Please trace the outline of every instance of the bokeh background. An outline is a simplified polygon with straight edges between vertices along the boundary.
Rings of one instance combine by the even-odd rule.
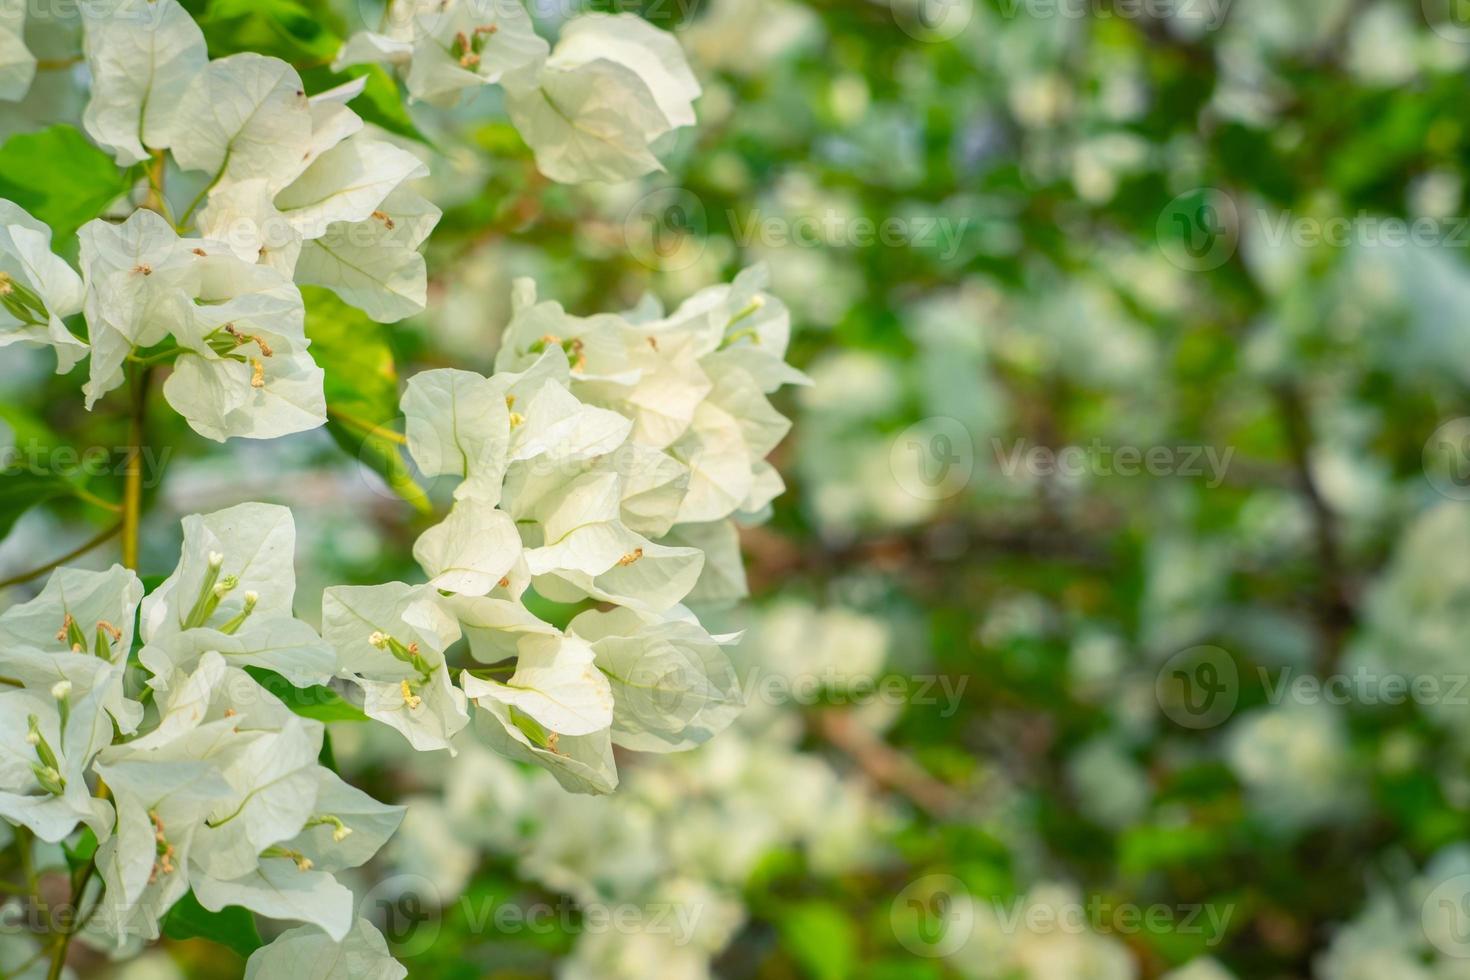
[[[388,734],[332,726],[338,765],[379,797],[411,803],[405,831],[356,886],[416,980],[559,977],[563,980],[1113,980],[1267,978],[1442,980],[1470,977],[1470,204],[1470,10],[1458,0],[631,0],[592,7],[635,11],[678,36],[704,84],[697,125],[666,151],[667,174],[619,186],[566,188],[540,177],[492,93],[449,113],[376,97],[356,108],[431,160],[427,192],[446,212],[430,244],[431,309],[390,329],[330,310],[307,329],[372,402],[420,367],[490,369],[517,275],[579,314],[630,307],[649,291],[672,304],[759,261],[794,317],[793,358],[816,382],[780,401],[796,425],[775,459],[789,486],[770,524],[744,533],[751,599],[721,624],[749,631],[737,654],[752,705],[735,728],[689,755],[620,759],[625,781],[615,798],[576,797],[470,743],[455,758],[415,756]],[[253,498],[291,504],[303,534],[301,600],[308,619],[324,585],[410,576],[409,545],[427,521],[369,446],[326,432],[220,449],[158,411],[144,569],[171,568],[179,516]],[[195,0],[214,56],[247,46],[291,60],[316,90],[342,37],[380,16],[371,0]],[[122,406],[82,413],[75,379],[49,377],[47,357],[0,354],[0,409],[11,447],[123,445]],[[0,194],[66,218],[25,156],[41,120],[82,108],[71,72],[45,71],[28,102],[0,116]],[[97,533],[107,516],[60,498],[26,512],[0,546],[0,580]],[[92,975],[140,980],[239,977],[243,962],[216,947],[177,938],[139,962]],[[546,33],[573,10],[532,3]]]

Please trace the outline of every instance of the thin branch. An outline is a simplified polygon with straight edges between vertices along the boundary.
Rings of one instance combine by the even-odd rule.
[[[123,525],[120,521],[66,554],[37,568],[0,581],[0,589],[23,584],[49,572],[58,567],[81,556],[102,545],[123,530]]]
[[[147,392],[151,371],[146,367],[132,371],[129,447],[123,508],[123,523],[122,562],[126,567],[136,570],[138,566],[139,548],[139,531],[142,497],[142,461],[146,422]]]
[[[379,437],[399,445],[407,445],[406,436],[380,425],[359,418],[338,408],[328,406],[328,414],[343,424],[353,428],[367,435]]]
[[[1275,395],[1291,454],[1298,487],[1312,512],[1318,559],[1321,569],[1319,629],[1323,647],[1319,659],[1322,670],[1332,670],[1340,654],[1347,634],[1357,618],[1346,582],[1346,575],[1341,556],[1340,539],[1336,517],[1324,497],[1311,469],[1310,454],[1313,438],[1309,414],[1300,392],[1289,383],[1276,387]]]
[[[948,786],[933,777],[912,760],[857,723],[849,712],[825,709],[814,716],[814,724],[818,734],[853,760],[873,782],[900,793],[935,818],[946,819],[956,816],[963,806],[963,799]]]

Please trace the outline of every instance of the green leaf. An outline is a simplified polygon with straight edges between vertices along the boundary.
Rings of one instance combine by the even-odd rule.
[[[331,688],[317,685],[301,689],[293,685],[285,678],[268,669],[256,667],[245,667],[246,671],[265,689],[280,700],[297,715],[323,722],[361,722],[369,720],[363,711],[345,700]]]
[[[13,201],[50,226],[57,240],[66,240],[83,224],[94,218],[109,204],[127,191],[130,183],[128,173],[115,165],[114,161],[72,126],[58,125],[42,131],[11,136],[0,148],[0,196]]]
[[[63,479],[50,473],[36,472],[27,468],[11,468],[0,471],[0,538],[7,536],[21,516],[33,507],[51,500],[71,495],[72,487]]]
[[[384,328],[322,287],[303,287],[312,356],[325,372],[325,391],[329,415],[328,430],[339,445],[381,476],[398,496],[422,513],[431,513],[432,507],[422,488],[415,482],[393,425],[399,417],[398,377]]]
[[[342,41],[338,33],[332,29],[330,12],[321,5],[300,3],[295,0],[212,0],[206,15],[200,21],[212,57],[249,50],[278,57],[294,64],[298,62],[317,63],[331,59],[340,48]]]
[[[85,827],[74,845],[63,843],[63,851],[65,859],[71,871],[75,872],[79,870],[92,860],[98,848],[98,842],[95,832],[89,827]]]
[[[173,940],[206,939],[227,947],[246,958],[263,945],[252,914],[243,908],[228,906],[216,913],[202,908],[191,890],[172,907],[164,922],[164,934]]]
[[[840,907],[830,902],[812,901],[786,907],[781,915],[779,924],[783,947],[814,980],[844,980],[853,974],[858,958],[858,934],[855,926]]]

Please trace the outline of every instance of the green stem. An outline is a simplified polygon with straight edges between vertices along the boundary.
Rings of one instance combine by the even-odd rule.
[[[72,494],[79,499],[94,506],[116,513],[121,513],[122,509],[121,505],[105,499],[81,487],[73,487]]]
[[[147,394],[150,372],[146,366],[131,372],[131,400],[129,450],[125,480],[122,529],[122,563],[130,569],[137,570],[139,553],[139,530],[142,500],[142,459],[145,436]]]
[[[145,367],[170,362],[186,349],[178,346],[174,346],[143,357],[129,354],[128,361],[134,364]]]
[[[328,406],[328,414],[342,423],[358,430],[367,435],[379,437],[399,445],[406,445],[407,441],[404,435],[387,428],[356,417],[338,408]]]
[[[122,522],[115,524],[66,554],[41,566],[0,581],[0,589],[28,582],[102,545],[123,530]]]

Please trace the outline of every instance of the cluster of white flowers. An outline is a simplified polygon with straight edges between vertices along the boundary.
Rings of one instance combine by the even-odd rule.
[[[652,148],[671,132],[696,122],[692,104],[702,91],[674,38],[632,14],[585,13],[566,22],[554,49],[538,36],[520,0],[394,0],[387,12],[384,32],[363,32],[346,41],[334,67],[379,61],[401,67],[411,96],[435,104],[451,104],[485,85],[498,83],[504,90],[506,110],[545,174],[558,182],[620,181],[663,169]]]
[[[130,569],[57,571],[39,596],[0,617],[0,818],[79,855],[95,837],[77,932],[109,953],[126,956],[160,935],[166,915],[189,893],[210,912],[233,906],[302,925],[251,957],[246,976],[404,977],[336,874],[369,862],[399,826],[404,810],[374,802],[321,764],[325,727],[276,683],[339,701],[344,694],[419,750],[456,749],[476,708],[485,743],[508,757],[546,767],[569,790],[608,794],[618,783],[611,746],[668,753],[700,745],[732,722],[744,699],[722,635],[711,635],[690,608],[726,605],[746,595],[736,524],[762,521],[783,484],[766,458],[790,427],[766,396],[805,377],[784,363],[791,318],[755,268],[667,313],[651,300],[626,313],[576,318],[522,283],[494,376],[439,369],[410,378],[403,396],[407,451],[425,476],[458,479],[450,512],[413,547],[426,582],[326,589],[321,633],[295,617],[294,522],[288,509],[256,502],[186,519],[178,567],[150,594]],[[125,0],[81,12],[89,93],[81,123],[90,137],[139,179],[133,197],[80,228],[79,273],[52,251],[51,230],[15,204],[0,200],[0,342],[50,346],[63,373],[88,357],[87,408],[148,365],[170,365],[161,394],[195,431],[214,440],[281,437],[325,424],[324,374],[311,355],[301,285],[324,285],[380,322],[422,311],[427,295],[421,246],[441,212],[407,185],[428,172],[418,156],[371,134],[347,104],[365,90],[363,80],[309,96],[291,64],[250,51],[210,60],[202,31],[177,0]],[[585,15],[566,24],[554,51],[534,34],[520,4],[437,0],[394,5],[389,32],[352,38],[340,55],[343,65],[379,57],[404,65],[411,95],[440,102],[486,82],[504,85],[507,109],[547,174],[558,180],[625,179],[659,167],[652,144],[692,122],[698,87],[674,39],[631,16]],[[23,8],[0,1],[0,98],[23,95],[36,65],[22,43]],[[523,602],[530,589],[549,600],[594,605],[563,630],[536,617]],[[81,313],[86,339],[66,323]]]
[[[39,597],[0,614],[0,816],[49,843],[68,841],[87,827],[97,840],[93,888],[83,897],[85,938],[101,948],[123,955],[158,937],[166,914],[188,891],[209,911],[236,905],[269,917],[308,923],[310,936],[288,932],[291,944],[374,942],[389,963],[381,938],[356,919],[354,895],[332,875],[370,860],[399,826],[403,810],[374,801],[319,764],[324,725],[296,714],[244,669],[264,665],[300,679],[325,680],[334,672],[335,656],[310,627],[293,618],[295,532],[289,510],[248,503],[208,516],[187,518],[181,559],[173,574],[146,597],[138,576],[118,565],[103,573],[66,568],[54,574]],[[143,645],[138,659],[148,676],[141,684],[127,676],[136,627]],[[290,950],[274,949],[261,957],[278,959]]]
[[[706,632],[686,604],[725,605],[746,594],[735,522],[759,520],[783,485],[765,459],[789,425],[767,401],[766,392],[802,377],[783,362],[790,320],[780,302],[761,291],[763,272],[753,268],[733,283],[700,292],[668,317],[648,304],[633,314],[573,318],[552,302],[535,303],[529,282],[517,283],[518,307],[493,376],[443,368],[410,378],[402,401],[408,450],[424,475],[457,478],[452,509],[413,548],[428,583],[329,588],[323,603],[324,633],[363,694],[367,714],[399,729],[416,749],[443,749],[470,722],[469,701],[478,706],[486,739],[504,754],[548,767],[569,790],[607,793],[618,783],[611,746],[665,752],[691,748],[727,726],[742,704],[737,676],[721,647],[735,638]],[[556,602],[595,600],[605,606],[579,614],[564,632],[532,614],[521,601],[530,588]],[[444,652],[463,636],[477,666],[453,677]]]
[[[403,874],[432,881],[436,893],[417,897],[450,906],[465,889],[484,852],[513,860],[517,876],[568,898],[584,917],[573,952],[557,969],[561,980],[656,978],[698,980],[712,976],[712,963],[746,923],[745,891],[759,866],[773,852],[799,848],[814,873],[827,876],[883,864],[881,839],[895,817],[867,783],[802,745],[806,730],[798,711],[774,708],[744,712],[731,728],[697,751],[639,760],[613,797],[568,795],[550,775],[517,767],[461,735],[458,755],[425,774],[422,793],[404,800],[409,814],[384,857]],[[881,631],[882,623],[847,609],[818,610],[793,603],[760,616],[755,627],[762,640],[745,644],[753,660],[786,661],[798,650],[770,643],[799,616],[839,615]],[[338,746],[348,767],[377,758],[374,745],[346,739]],[[856,672],[872,677],[881,671],[886,649],[878,649]],[[597,925],[600,914],[612,925]]]
[[[23,342],[53,346],[63,373],[90,354],[87,407],[124,382],[124,364],[135,351],[173,342],[163,354],[176,360],[163,394],[196,431],[212,439],[274,437],[317,427],[326,420],[322,373],[309,354],[299,283],[326,286],[379,321],[397,320],[424,308],[426,269],[419,249],[441,212],[404,183],[428,172],[416,155],[364,134],[362,120],[346,104],[363,91],[363,80],[308,97],[297,71],[282,60],[247,52],[209,61],[203,33],[176,0],[123,0],[96,14],[84,4],[85,56],[92,84],[82,126],[120,165],[149,164],[152,208],[135,211],[121,224],[99,217],[81,229],[81,277],[50,251],[50,231],[12,203],[0,201],[0,296],[0,345]],[[169,158],[180,171],[208,175],[195,200],[176,217],[157,184]],[[83,342],[62,321],[83,311],[90,336]]]

